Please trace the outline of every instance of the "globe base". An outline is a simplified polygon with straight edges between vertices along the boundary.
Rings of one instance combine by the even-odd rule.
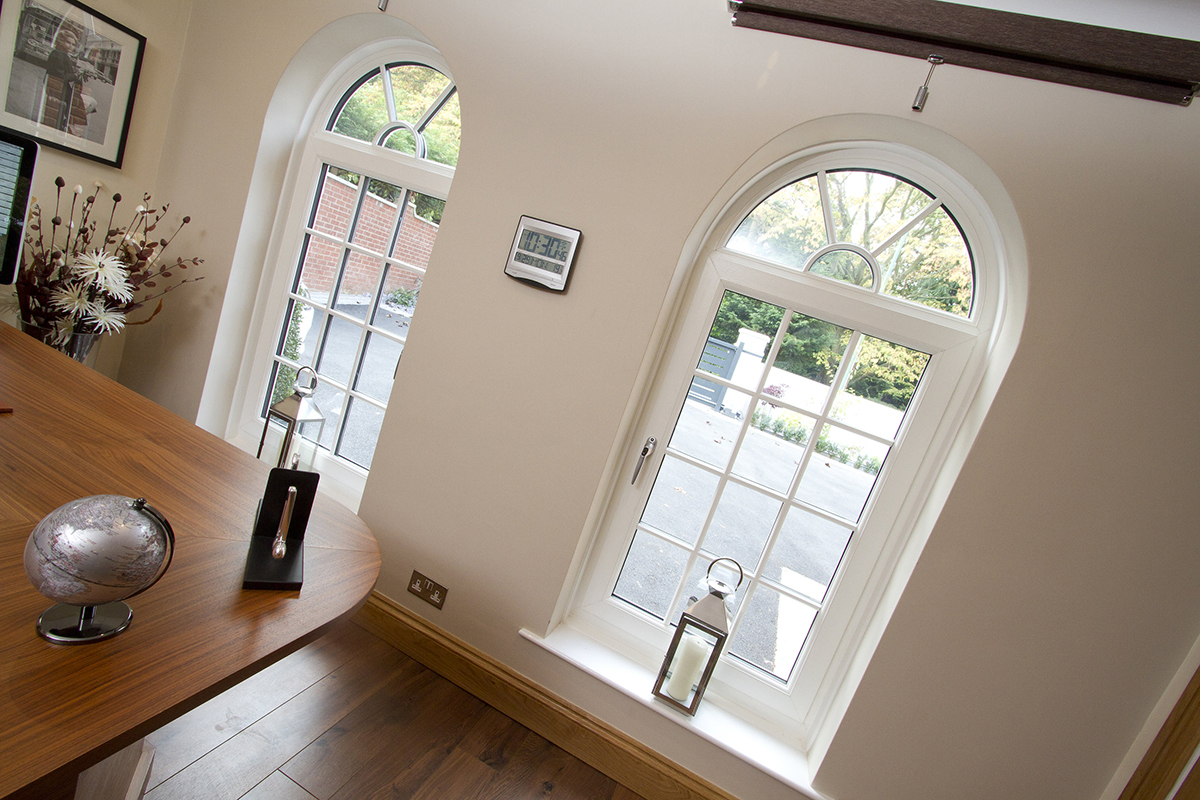
[[[44,639],[57,644],[80,644],[100,641],[116,635],[128,627],[132,617],[132,609],[122,600],[96,606],[84,606],[68,604],[58,604],[46,610],[37,620],[37,631]]]

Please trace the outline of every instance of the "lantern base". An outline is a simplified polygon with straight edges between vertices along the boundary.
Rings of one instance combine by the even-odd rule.
[[[129,626],[132,616],[132,609],[121,600],[97,606],[83,606],[60,603],[46,610],[37,620],[37,631],[44,639],[57,644],[80,644],[100,641],[117,635]]]

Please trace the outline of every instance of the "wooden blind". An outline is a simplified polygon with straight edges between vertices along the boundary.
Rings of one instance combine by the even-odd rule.
[[[809,38],[924,59],[933,54],[943,57],[946,63],[1187,106],[1200,86],[1200,42],[929,0],[730,0],[734,25]]]

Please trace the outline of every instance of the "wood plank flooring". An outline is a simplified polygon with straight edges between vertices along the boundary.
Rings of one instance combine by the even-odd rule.
[[[157,749],[145,800],[521,800],[540,797],[555,800],[639,800],[643,799],[355,625],[346,625],[146,737]]]

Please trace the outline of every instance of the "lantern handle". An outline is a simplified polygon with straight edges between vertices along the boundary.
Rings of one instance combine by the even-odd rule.
[[[739,579],[737,584],[734,588],[734,592],[739,588],[744,579],[744,572],[742,567],[735,559],[728,557],[720,557],[711,562],[706,573],[706,583],[711,576],[711,572],[714,566],[719,562],[724,561],[729,562],[735,566],[739,573]]]
[[[318,376],[314,369],[308,366],[302,366],[297,371],[294,380],[294,391],[304,397],[311,395],[316,389],[318,382]],[[312,380],[311,385],[301,387],[300,382],[300,376],[306,371],[311,372]]]

